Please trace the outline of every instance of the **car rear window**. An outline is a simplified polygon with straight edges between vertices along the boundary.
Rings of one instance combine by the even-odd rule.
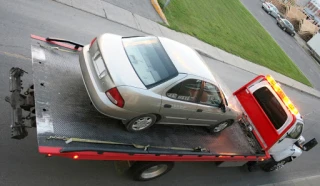
[[[124,38],[122,39],[123,45],[130,62],[136,73],[140,79],[147,88],[150,88],[159,84],[178,75],[178,72],[168,55],[161,44],[157,37],[147,36],[149,37],[138,37]]]
[[[272,93],[267,87],[262,87],[254,92],[253,94],[256,99],[276,129],[280,129],[286,121],[288,116],[287,115],[281,104],[280,104],[276,98]]]

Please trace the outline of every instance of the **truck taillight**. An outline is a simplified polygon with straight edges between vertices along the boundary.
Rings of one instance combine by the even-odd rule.
[[[295,115],[299,113],[299,112],[296,107],[295,107],[291,101],[287,95],[286,97],[286,95],[279,85],[274,79],[272,76],[268,75],[267,74],[266,79],[269,83],[273,89],[277,94],[286,106],[290,111],[291,113]]]
[[[123,108],[124,104],[124,101],[121,95],[116,87],[112,88],[110,90],[106,91],[106,95],[112,103],[113,103],[119,107]]]
[[[91,47],[96,40],[98,38],[94,38],[91,42],[90,45],[90,49]]]

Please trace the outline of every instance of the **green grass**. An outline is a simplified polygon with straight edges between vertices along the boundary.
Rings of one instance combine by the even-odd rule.
[[[312,86],[308,80],[291,60],[259,23],[241,3],[239,0],[171,0],[170,4],[166,8],[164,12],[170,25],[170,28],[194,36],[207,43],[217,47],[255,63],[266,67],[307,85]],[[166,0],[159,0],[160,7],[162,6]]]

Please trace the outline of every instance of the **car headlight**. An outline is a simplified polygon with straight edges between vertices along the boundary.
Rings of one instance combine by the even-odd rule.
[[[299,138],[302,133],[303,129],[303,125],[302,123],[298,123],[295,127],[288,135],[288,137],[295,139]]]

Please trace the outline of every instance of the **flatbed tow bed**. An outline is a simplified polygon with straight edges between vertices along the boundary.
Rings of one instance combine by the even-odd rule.
[[[148,130],[137,133],[129,133],[120,121],[115,120],[101,114],[92,105],[83,82],[79,61],[79,52],[83,46],[74,42],[58,39],[47,38],[31,35],[32,43],[33,84],[28,90],[23,91],[21,78],[25,72],[18,68],[12,68],[10,72],[10,87],[11,97],[5,98],[13,107],[12,138],[21,139],[27,136],[26,127],[37,127],[38,152],[49,157],[56,156],[71,158],[81,160],[123,160],[130,161],[131,169],[135,168],[135,180],[149,180],[162,175],[171,169],[174,161],[215,161],[219,167],[248,165],[250,167],[258,162],[262,162],[266,160],[272,160],[272,163],[277,163],[269,154],[270,145],[265,143],[255,128],[249,127],[251,123],[244,110],[244,117],[233,125],[218,134],[212,134],[204,127],[164,125],[156,125]],[[148,170],[157,166],[158,161],[168,167],[172,163],[171,167],[150,177],[142,177],[143,171]],[[264,77],[259,76],[237,91],[247,94],[250,83],[257,81]],[[308,151],[317,143],[315,139],[304,145]],[[267,117],[259,109],[262,117]],[[293,160],[287,158],[285,163]],[[267,118],[265,122],[270,122]]]
[[[255,148],[250,145],[239,125],[234,125],[220,135],[214,135],[208,132],[206,128],[186,126],[174,126],[158,125],[147,131],[136,133],[127,132],[122,124],[98,112],[91,103],[83,82],[79,62],[77,50],[71,50],[62,47],[58,48],[39,37],[34,36],[32,40],[32,55],[36,121],[39,150],[39,153],[72,157],[78,152],[78,159],[96,159],[129,160],[137,160],[192,161],[223,161],[224,159],[237,160],[241,159],[254,160],[266,158],[265,153],[257,154]],[[105,143],[92,143],[87,141],[90,140],[95,140]],[[67,143],[65,138],[73,138],[73,142]],[[75,142],[75,138],[79,139],[83,142]]]

